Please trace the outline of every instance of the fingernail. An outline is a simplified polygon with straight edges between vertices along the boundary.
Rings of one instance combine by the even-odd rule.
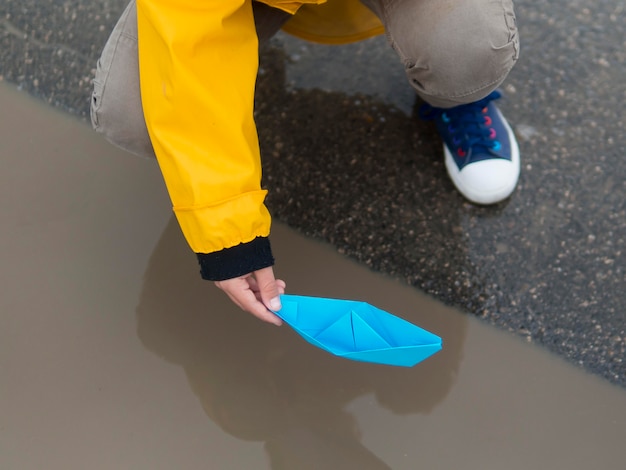
[[[280,299],[277,297],[276,297],[270,300],[270,306],[271,310],[276,311],[280,310],[282,306],[281,305]]]

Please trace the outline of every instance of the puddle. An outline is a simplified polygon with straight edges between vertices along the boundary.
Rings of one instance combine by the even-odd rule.
[[[85,124],[58,113],[3,84],[0,88],[0,152],[5,166],[0,174],[1,259],[0,332],[0,467],[26,469],[122,468],[299,469],[555,469],[620,468],[625,461],[626,393],[514,337],[494,329],[338,255],[333,248],[308,239],[277,222],[272,236],[278,275],[287,280],[289,293],[364,300],[405,318],[443,337],[445,349],[411,370],[339,360],[305,342],[287,327],[265,325],[236,309],[212,285],[199,279],[195,262],[174,222],[155,162],[130,157],[102,141]]]

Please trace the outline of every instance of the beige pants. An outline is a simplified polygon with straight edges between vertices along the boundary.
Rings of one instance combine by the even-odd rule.
[[[409,82],[423,100],[436,107],[451,107],[476,101],[486,96],[503,82],[518,58],[519,45],[512,0],[360,0],[378,15],[385,27],[388,40],[403,62]],[[154,156],[144,120],[140,94],[137,43],[137,21],[135,0],[132,0],[119,20],[105,46],[97,65],[91,104],[91,118],[94,129],[119,147],[142,156]],[[278,31],[290,15],[253,1],[255,20],[260,42],[266,40]]]

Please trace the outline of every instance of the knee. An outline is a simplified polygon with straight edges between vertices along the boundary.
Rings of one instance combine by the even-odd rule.
[[[502,11],[494,15],[479,14],[466,16],[466,14],[451,15],[430,31],[426,39],[420,31],[412,37],[413,44],[404,47],[410,51],[405,62],[407,75],[412,85],[421,97],[434,106],[449,107],[478,100],[490,93],[502,83],[516,62],[519,54],[519,38],[512,9],[509,14],[502,15]]]

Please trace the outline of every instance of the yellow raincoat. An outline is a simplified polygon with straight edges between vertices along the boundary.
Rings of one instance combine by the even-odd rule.
[[[258,43],[250,0],[137,0],[141,96],[146,123],[179,224],[191,248],[197,253],[212,253],[270,235],[270,216],[264,204],[266,191],[261,189],[261,167],[258,140],[253,115],[254,90],[258,64]],[[305,39],[333,43],[357,40],[382,32],[382,27],[375,16],[356,0],[262,0],[267,4],[295,14],[283,29]]]

